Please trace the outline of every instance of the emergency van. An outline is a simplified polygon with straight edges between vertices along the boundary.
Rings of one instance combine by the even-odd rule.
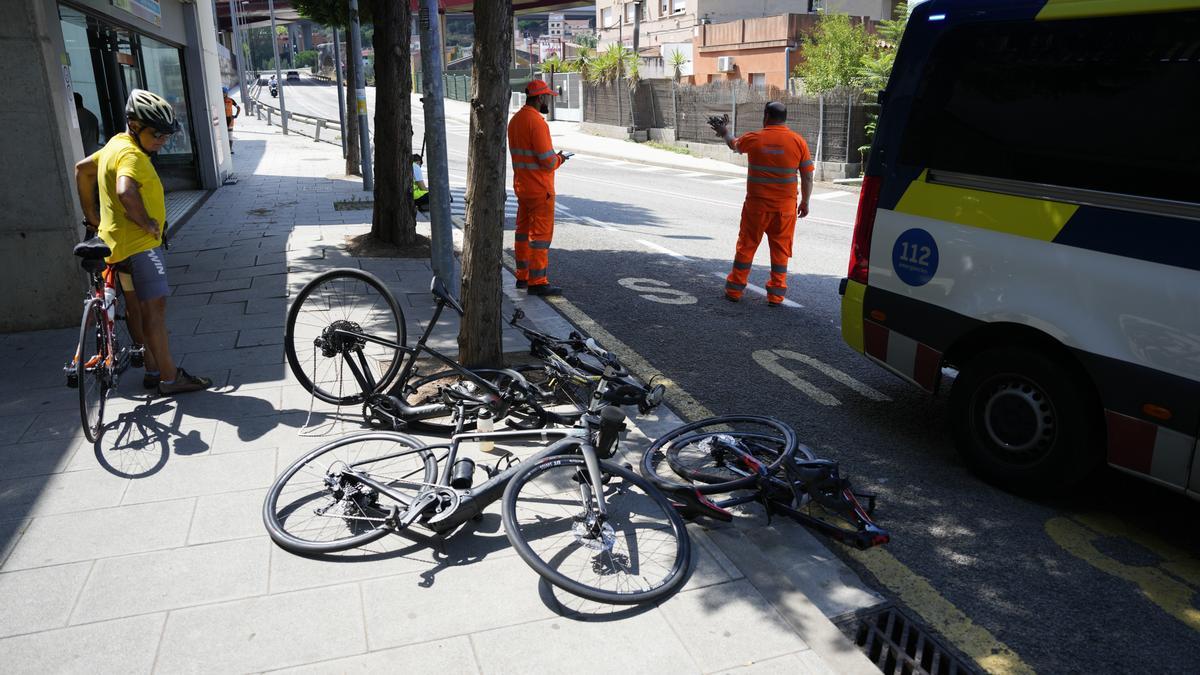
[[[988,480],[1011,489],[1042,492],[1078,482],[1102,462],[1200,499],[1200,82],[1200,0],[930,0],[914,8],[896,58],[865,172],[851,248],[848,276],[841,284],[843,340],[871,360],[933,394],[949,383],[949,413],[955,443],[967,464]]]

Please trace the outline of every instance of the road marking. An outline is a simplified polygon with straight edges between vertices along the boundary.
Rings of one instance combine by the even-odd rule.
[[[761,296],[765,297],[767,293],[765,289],[759,286],[753,284],[747,283],[745,289]],[[786,307],[795,308],[802,308],[804,306],[792,300],[785,298],[781,304]],[[714,272],[714,276],[723,280],[727,280],[727,275],[720,272]]]
[[[1142,534],[1111,518],[1090,516],[1078,516],[1073,518],[1055,517],[1046,522],[1045,531],[1052,540],[1067,552],[1112,576],[1135,584],[1142,595],[1194,631],[1200,631],[1200,612],[1192,604],[1191,599],[1200,587],[1200,568],[1196,560],[1183,551],[1161,541]],[[1117,560],[1100,551],[1095,544],[1096,540],[1106,537],[1126,538],[1149,549],[1165,561],[1156,566],[1128,564]]]
[[[842,371],[815,358],[801,353],[782,349],[769,350],[765,349],[753,352],[752,357],[760,366],[783,379],[795,388],[822,405],[831,406],[841,405],[839,399],[802,378],[796,373],[781,364],[781,360],[793,360],[802,363],[849,388],[867,398],[876,401],[891,401],[889,397],[850,376]]]
[[[694,296],[678,289],[671,288],[667,282],[646,278],[625,278],[618,280],[618,284],[633,291],[638,293],[641,298],[662,304],[679,305],[696,304],[699,300]]]
[[[619,231],[619,229],[613,225],[587,216],[579,216],[579,219],[587,223],[604,229],[610,231]]]
[[[713,174],[709,174],[700,172],[682,172],[674,175],[674,177],[681,178],[707,177],[711,177]]]
[[[629,168],[632,170],[650,172],[661,172],[670,171],[673,169],[654,165],[634,164]]]
[[[811,195],[809,199],[818,200],[829,200],[836,199],[843,196],[850,195],[858,196],[856,194],[851,192],[834,190],[834,191],[825,192]]]
[[[680,254],[660,245],[646,240],[638,239],[636,242],[655,250],[678,259],[686,261],[691,260],[687,256]]]
[[[739,184],[744,183],[747,179],[738,177],[740,178],[728,178],[711,181],[711,182],[719,184]]]
[[[866,567],[881,583],[898,596],[905,606],[915,612],[931,627],[980,665],[985,672],[1009,675],[1022,675],[1035,673],[1014,651],[983,627],[973,623],[970,618],[949,601],[939,594],[929,581],[908,568],[889,552],[878,546],[863,552],[849,547],[841,547],[843,551]]]

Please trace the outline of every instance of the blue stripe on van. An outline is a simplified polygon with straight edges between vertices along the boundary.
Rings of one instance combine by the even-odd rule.
[[[1191,220],[1087,206],[1081,206],[1054,239],[1055,243],[1177,267],[1200,271],[1200,223]]]

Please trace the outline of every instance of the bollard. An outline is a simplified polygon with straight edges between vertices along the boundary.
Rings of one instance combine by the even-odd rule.
[[[320,133],[324,125],[324,119],[317,119],[315,126],[314,142],[320,141]]]
[[[267,108],[267,124],[270,125],[272,124],[272,112],[273,112],[271,108]]]

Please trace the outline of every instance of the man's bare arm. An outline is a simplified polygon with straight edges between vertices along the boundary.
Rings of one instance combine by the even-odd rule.
[[[812,172],[801,171],[800,175],[801,179],[801,199],[798,205],[798,216],[801,218],[807,217],[809,210],[809,200],[813,190],[814,181]]]
[[[96,195],[96,190],[98,179],[98,168],[96,162],[90,156],[76,163],[75,168],[75,176],[79,201],[89,228],[93,230],[99,227],[100,221],[100,215]]]
[[[117,195],[123,207],[128,218],[148,233],[156,238],[160,236],[158,223],[149,217],[140,194],[140,186],[135,180],[127,176],[119,176],[117,180]]]

